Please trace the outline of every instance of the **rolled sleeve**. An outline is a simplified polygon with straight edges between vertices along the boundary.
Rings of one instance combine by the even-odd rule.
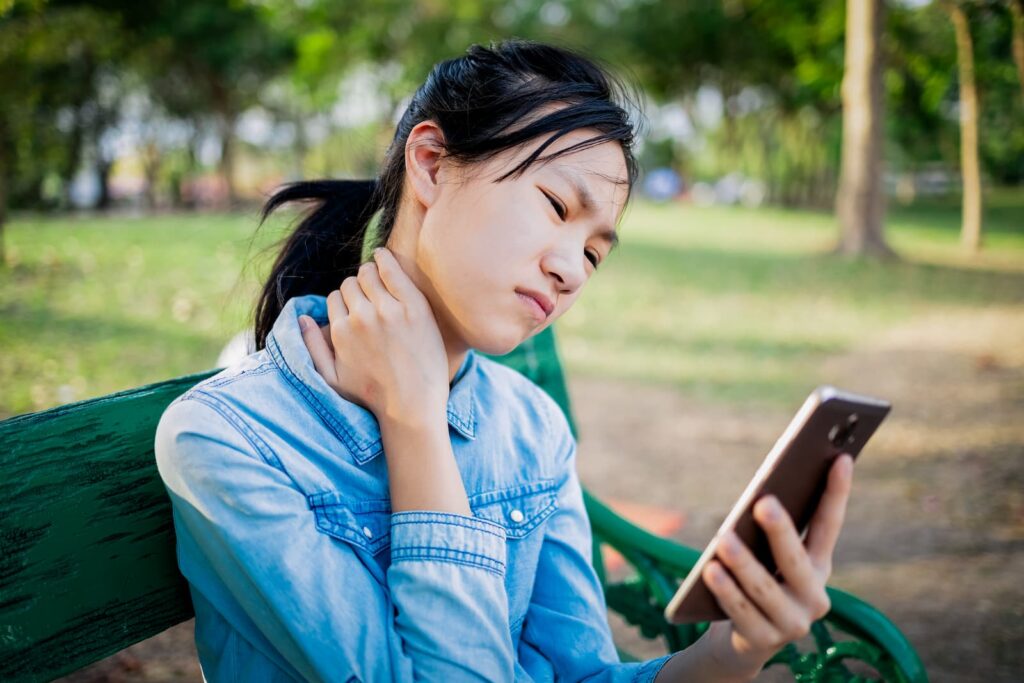
[[[392,563],[420,560],[445,562],[488,570],[502,577],[505,572],[506,550],[506,537],[504,528],[487,520],[451,513],[424,511],[405,511],[392,514],[391,521],[392,551]]]
[[[395,624],[402,636],[406,652],[419,661],[444,661],[445,669],[423,670],[425,680],[512,680],[515,660],[509,627],[508,600],[504,582],[505,564],[505,531],[500,526],[478,518],[449,513],[422,511],[404,511],[392,514],[392,556],[387,578],[396,610]]]

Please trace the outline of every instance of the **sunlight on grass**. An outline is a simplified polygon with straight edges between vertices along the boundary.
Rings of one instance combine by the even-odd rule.
[[[561,347],[569,371],[675,385],[700,399],[736,402],[799,402],[812,387],[829,380],[820,367],[827,357],[853,349],[867,339],[914,318],[949,310],[1024,303],[1024,207],[1004,215],[1005,224],[993,222],[1000,246],[973,257],[961,253],[953,219],[926,231],[913,212],[894,213],[889,219],[889,237],[904,258],[899,263],[854,262],[829,253],[837,233],[832,217],[824,214],[778,210],[707,209],[639,203],[628,213],[621,228],[622,244],[588,286],[588,290],[559,324]]]
[[[132,219],[28,220],[14,222],[7,228],[8,268],[0,274],[0,382],[5,387],[0,403],[0,415],[9,415],[103,394],[212,367],[223,343],[244,325],[256,291],[252,273],[241,274],[255,223],[253,217],[206,215]],[[273,235],[273,225],[253,247],[268,243]]]
[[[822,361],[919,316],[997,305],[1024,313],[1024,207],[1019,199],[990,209],[988,249],[973,258],[959,251],[956,206],[935,206],[890,211],[887,236],[904,258],[894,264],[851,261],[829,254],[837,228],[827,214],[776,209],[754,210],[635,203],[621,225],[622,246],[599,270],[576,305],[557,325],[567,371],[669,384],[702,399],[735,402],[795,402],[828,377],[821,372]],[[158,216],[146,218],[20,219],[9,224],[6,237],[9,267],[0,274],[0,379],[0,417],[43,408],[210,368],[223,344],[246,324],[267,258],[252,258],[284,233],[285,218],[269,225],[253,240],[256,216],[239,214]]]

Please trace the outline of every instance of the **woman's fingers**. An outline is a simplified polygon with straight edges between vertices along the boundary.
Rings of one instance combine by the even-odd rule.
[[[320,328],[310,316],[303,315],[298,317],[303,339],[313,361],[316,370],[330,386],[334,387],[337,383],[334,354],[324,337]]]
[[[379,248],[374,250],[374,259],[377,265],[380,278],[386,288],[394,298],[407,304],[418,301],[423,295],[402,268],[396,257],[386,248]]]
[[[818,579],[808,556],[806,549],[790,516],[775,496],[768,495],[758,500],[754,507],[755,519],[766,533],[774,561],[787,583],[797,587],[811,583]]]
[[[379,273],[377,264],[370,260],[359,267],[356,277],[361,289],[368,300],[381,312],[398,303],[383,283]]]
[[[364,293],[356,277],[350,276],[344,279],[339,288],[340,294],[347,312],[347,319],[360,319],[365,322],[373,318],[373,306]],[[332,326],[342,320],[332,318]]]
[[[349,309],[339,288],[331,291],[326,298],[329,322],[328,329],[328,335],[331,339],[331,349],[332,353],[339,343],[335,340],[335,334],[343,330],[343,326],[348,323]]]
[[[853,468],[853,457],[844,453],[837,458],[830,470],[825,492],[810,523],[807,538],[807,551],[814,566],[826,576],[831,573],[832,557],[843,523],[852,484]]]
[[[754,508],[755,518],[766,533],[775,563],[780,571],[789,591],[800,603],[802,612],[816,619],[825,615],[830,607],[824,588],[824,576],[813,564],[790,516],[774,496],[766,496],[757,502]],[[791,624],[783,627],[783,631],[789,631],[791,627],[799,629],[803,624]]]
[[[324,362],[331,345],[310,340],[307,344],[318,371],[326,379],[332,376],[336,378],[335,390],[343,397],[366,408],[378,416],[422,414],[427,417],[442,413],[449,391],[448,364],[443,341],[436,319],[425,297],[399,267],[393,255],[384,250],[376,253],[380,261],[362,265],[354,275],[347,277],[327,297],[329,328],[327,338],[333,343],[332,366],[329,370]],[[392,286],[404,299],[397,299],[385,283],[384,271],[390,273]]]
[[[320,328],[321,333],[326,343],[332,354],[334,355],[335,349],[331,335],[330,326],[328,325]]]
[[[327,295],[326,300],[329,320],[331,324],[344,319],[348,316],[349,311],[343,299],[339,289],[334,289]]]
[[[726,565],[745,594],[766,617],[775,628],[789,639],[801,637],[809,626],[809,620],[804,610],[765,568],[734,532],[730,532],[722,538],[716,553],[719,559]]]
[[[720,606],[732,621],[735,630],[740,631],[749,642],[760,645],[768,649],[780,638],[774,628],[764,615],[747,597],[720,562],[712,560],[705,568],[702,574],[703,581],[715,595]]]

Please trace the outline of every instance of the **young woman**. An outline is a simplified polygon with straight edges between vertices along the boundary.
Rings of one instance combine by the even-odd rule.
[[[824,589],[850,486],[851,461],[839,458],[805,546],[787,516],[764,499],[757,510],[785,580],[778,584],[740,543],[721,549],[729,573],[716,563],[705,575],[729,615],[686,651],[640,663],[619,663],[611,638],[600,584],[590,564],[591,537],[575,467],[575,443],[558,405],[526,378],[480,355],[506,353],[567,311],[617,242],[614,230],[636,177],[630,121],[610,78],[589,60],[559,48],[518,41],[469,49],[464,56],[438,64],[409,104],[375,182],[323,181],[288,186],[269,201],[267,212],[293,199],[317,202],[281,250],[257,307],[255,333],[259,351],[191,389],[168,408],[158,427],[155,455],[173,505],[180,568],[190,585],[196,616],[196,644],[208,681],[529,681],[748,681],[783,643],[802,636],[830,608]],[[373,260],[361,263],[367,225],[376,213]]]

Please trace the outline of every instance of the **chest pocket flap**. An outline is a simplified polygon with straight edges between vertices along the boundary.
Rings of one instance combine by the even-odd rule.
[[[391,512],[389,500],[346,500],[342,502],[339,495],[330,493],[320,493],[309,497],[310,508],[314,513],[317,529],[333,537],[350,543],[375,555],[390,546],[390,522]]]
[[[503,526],[506,530],[506,537],[511,540],[524,538],[544,522],[557,508],[557,481],[544,479],[536,482],[494,491],[479,493],[469,499],[470,507],[474,515]]]

